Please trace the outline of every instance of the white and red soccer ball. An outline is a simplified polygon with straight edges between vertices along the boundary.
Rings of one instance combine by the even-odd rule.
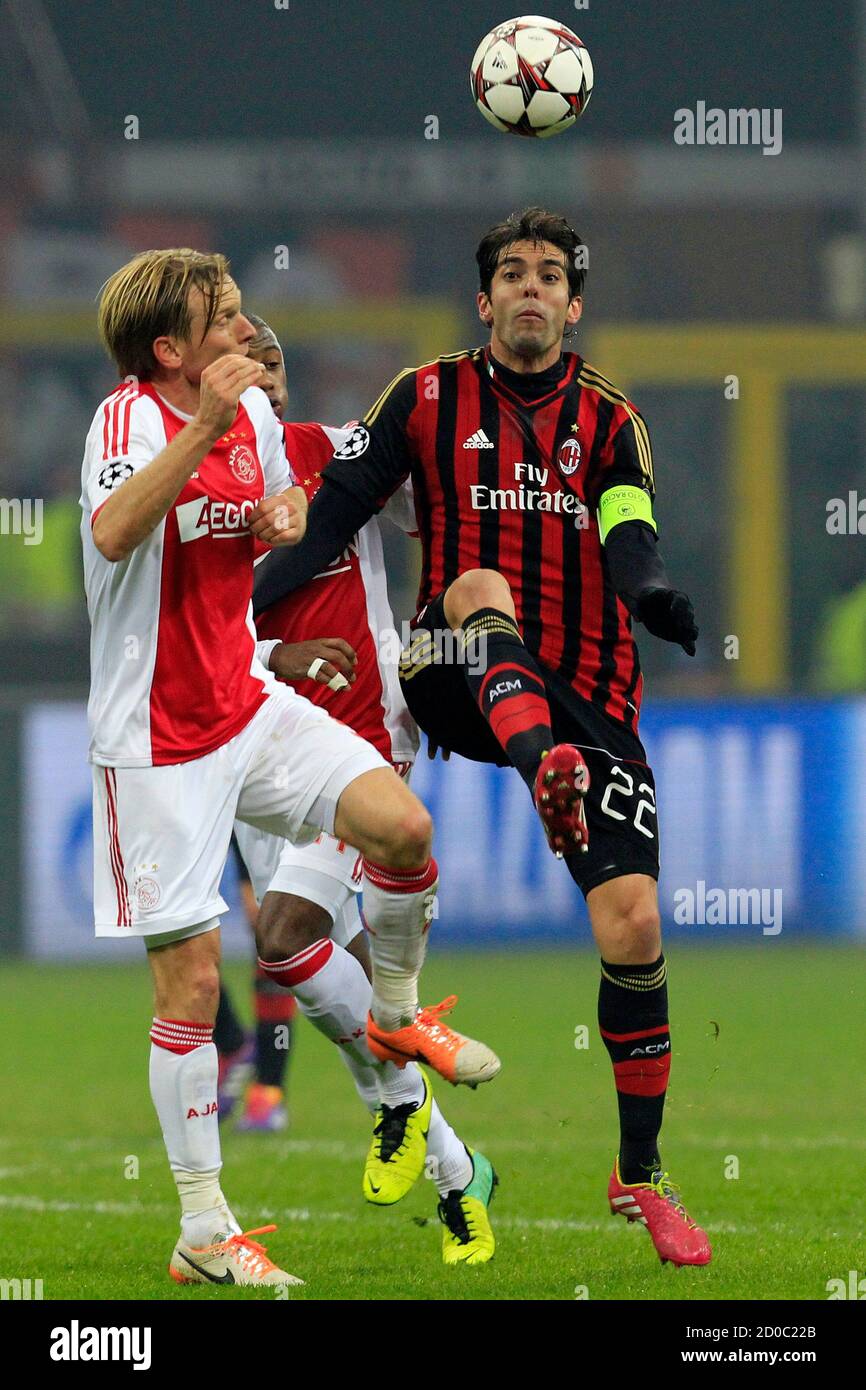
[[[483,116],[500,131],[533,137],[549,137],[569,128],[585,110],[593,89],[593,66],[587,50],[577,35],[558,21],[535,15],[526,15],[500,24],[484,38],[475,53],[471,67],[471,88],[473,97]]]

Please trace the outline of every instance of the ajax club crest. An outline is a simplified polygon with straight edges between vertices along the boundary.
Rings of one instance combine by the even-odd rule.
[[[569,438],[560,446],[557,456],[557,464],[560,471],[564,476],[570,476],[576,472],[581,460],[581,444],[575,439]]]
[[[257,479],[257,467],[256,460],[250,449],[242,444],[234,446],[229,455],[228,461],[231,472],[238,481],[247,485],[252,485]]]

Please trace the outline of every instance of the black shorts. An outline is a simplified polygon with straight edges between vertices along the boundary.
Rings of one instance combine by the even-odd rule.
[[[545,682],[555,741],[578,746],[590,771],[590,786],[585,805],[589,834],[589,851],[566,856],[568,868],[584,895],[602,883],[625,874],[640,873],[659,878],[659,847],[654,778],[641,741],[624,725],[612,719],[580,695],[559,675],[539,666]],[[427,736],[432,757],[437,750],[500,766],[512,765],[474,701],[466,680],[460,643],[450,634],[441,593],[417,616],[411,645],[399,663],[401,687],[412,717]]]

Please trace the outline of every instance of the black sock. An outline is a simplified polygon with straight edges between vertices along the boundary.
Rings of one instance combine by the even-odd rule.
[[[259,1084],[284,1088],[285,1074],[293,1042],[293,1026],[291,1022],[281,1025],[259,1021],[256,1026],[256,1080]],[[278,1038],[281,1046],[276,1046]]]
[[[619,1154],[620,1176],[624,1183],[646,1182],[660,1166],[658,1146],[670,1065],[670,1042],[665,958],[662,954],[653,964],[615,965],[602,961],[598,1007],[599,1027],[613,1065],[619,1111],[621,1138]]]
[[[293,1042],[293,1020],[297,1006],[293,995],[261,969],[257,969],[254,979],[254,990],[256,1021],[256,1081],[260,1084],[282,1088]]]
[[[238,1051],[243,1045],[245,1038],[244,1030],[234,1010],[230,995],[225,985],[221,981],[218,1009],[213,1032],[213,1041],[219,1053],[225,1055]]]
[[[553,746],[550,711],[543,677],[535,661],[523,643],[517,623],[508,614],[493,608],[483,608],[468,616],[463,625],[463,649],[466,660],[464,669],[468,686],[481,712],[512,763],[532,789],[542,754]]]

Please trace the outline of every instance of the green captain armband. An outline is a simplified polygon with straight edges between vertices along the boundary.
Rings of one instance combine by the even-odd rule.
[[[651,526],[653,530],[657,530],[652,511],[652,503],[649,494],[641,487],[634,485],[623,485],[610,488],[603,493],[600,499],[598,509],[598,522],[601,541],[605,543],[608,536],[615,526],[625,521],[640,520]]]

